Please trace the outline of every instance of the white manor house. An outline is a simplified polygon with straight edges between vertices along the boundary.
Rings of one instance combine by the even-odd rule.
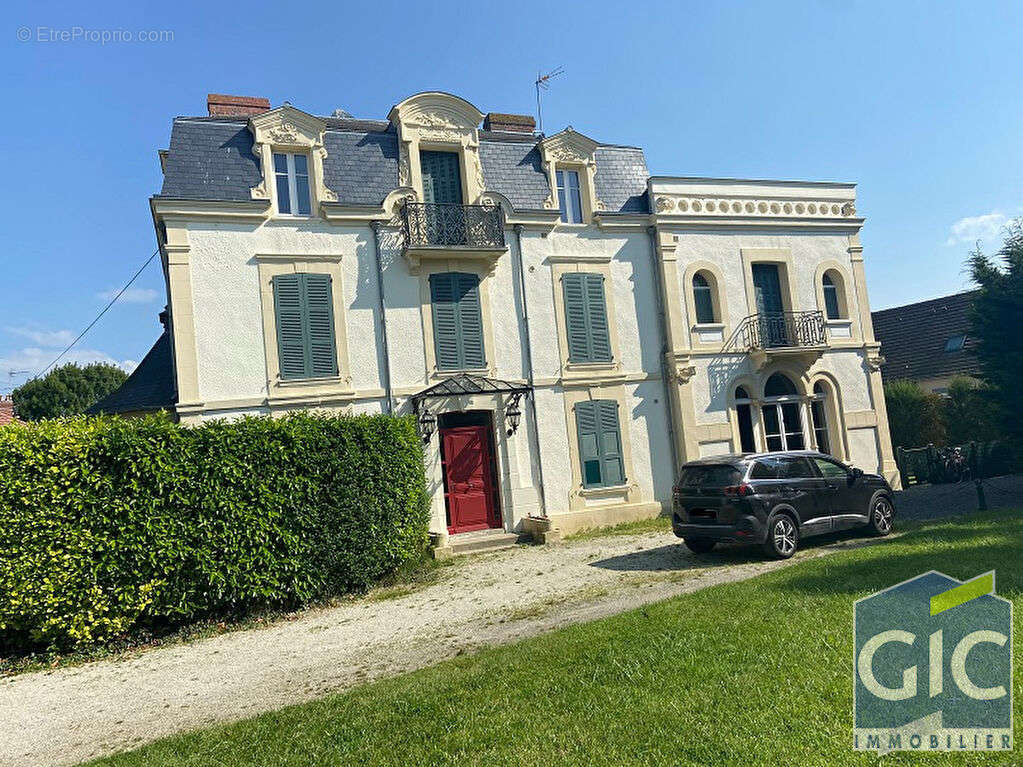
[[[123,388],[96,406],[107,413],[170,409],[183,423],[305,408],[353,413],[414,413],[424,439],[435,538],[492,528],[518,533],[538,516],[563,532],[658,514],[669,507],[677,466],[699,457],[723,453],[814,448],[897,483],[882,390],[880,346],[873,337],[853,184],[649,176],[642,149],[602,143],[570,128],[549,136],[537,133],[532,117],[482,112],[459,96],[427,91],[402,100],[381,120],[314,116],[288,104],[272,109],[265,99],[209,95],[207,116],[175,118],[168,149],[160,152],[164,187],[150,200],[167,286],[166,330]]]

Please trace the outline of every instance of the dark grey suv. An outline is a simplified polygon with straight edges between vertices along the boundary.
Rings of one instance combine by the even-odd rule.
[[[769,555],[780,558],[792,557],[802,537],[863,526],[875,535],[886,535],[892,531],[895,512],[891,487],[883,477],[849,467],[830,456],[814,452],[800,451],[710,457],[685,464],[673,494],[673,530],[693,552],[708,552],[720,541],[762,544]]]

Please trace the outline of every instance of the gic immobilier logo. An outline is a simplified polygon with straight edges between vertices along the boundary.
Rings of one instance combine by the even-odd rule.
[[[854,607],[854,749],[875,751],[908,750],[1012,750],[1012,602],[995,595],[994,570],[963,582],[936,571],[931,571],[857,601]]]

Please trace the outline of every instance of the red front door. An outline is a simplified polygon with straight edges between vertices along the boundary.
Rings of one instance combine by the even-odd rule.
[[[449,534],[500,527],[501,523],[495,500],[495,487],[488,426],[474,425],[440,429],[446,505],[448,513]]]

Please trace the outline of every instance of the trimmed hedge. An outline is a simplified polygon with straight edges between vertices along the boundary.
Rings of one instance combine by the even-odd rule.
[[[283,418],[251,417],[232,422],[216,421],[184,428],[159,415],[136,420],[111,417],[62,419],[0,428],[0,653],[34,648],[73,649],[121,635],[134,627],[179,624],[201,616],[241,612],[262,606],[293,606],[330,595],[365,589],[385,574],[423,555],[427,538],[428,508],[421,445],[411,419],[386,416],[332,417],[295,414]]]

